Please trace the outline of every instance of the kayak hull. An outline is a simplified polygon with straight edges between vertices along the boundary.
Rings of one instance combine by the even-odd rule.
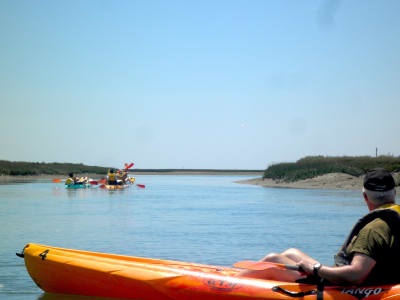
[[[24,257],[27,270],[33,280],[42,290],[52,293],[68,294],[127,299],[156,300],[182,300],[186,299],[201,300],[228,299],[242,300],[258,299],[294,299],[281,290],[292,293],[303,293],[302,299],[316,299],[316,293],[317,289],[315,285],[283,282],[239,277],[235,276],[239,270],[234,268],[173,261],[152,259],[74,250],[46,246],[34,244],[28,244],[24,249]],[[381,299],[400,299],[400,284],[391,286],[363,287],[364,288],[327,286],[322,293],[323,299],[328,300],[341,299],[345,300],[364,299],[372,300]]]
[[[89,188],[90,186],[90,184],[74,184],[70,185],[65,185],[65,188],[70,189],[82,189]]]

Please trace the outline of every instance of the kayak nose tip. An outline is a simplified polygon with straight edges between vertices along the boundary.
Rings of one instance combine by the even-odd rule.
[[[21,253],[16,253],[16,257],[17,256],[21,258],[24,258],[24,253],[25,249],[29,247],[29,244],[28,244],[22,249]]]

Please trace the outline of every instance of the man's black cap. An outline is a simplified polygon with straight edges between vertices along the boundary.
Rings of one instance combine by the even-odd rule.
[[[395,182],[390,172],[383,168],[376,168],[374,169],[368,170],[365,176],[364,175],[364,180],[363,182],[364,188],[373,191],[381,191],[381,192],[390,190],[394,188],[395,186]]]

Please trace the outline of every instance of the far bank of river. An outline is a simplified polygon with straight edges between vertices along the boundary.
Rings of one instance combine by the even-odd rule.
[[[150,171],[130,172],[128,176],[135,177],[145,175],[204,175],[227,176],[233,176],[237,175],[242,176],[249,176],[260,177],[264,174],[261,170],[260,172],[254,171],[249,172],[243,171],[183,171],[161,171],[163,172],[155,171]],[[68,177],[65,175],[43,175],[12,176],[6,175],[0,175],[0,184],[13,183],[18,183],[40,181],[50,181],[54,179],[65,179]],[[97,179],[105,178],[105,175],[99,174],[88,174],[75,174],[76,177],[87,177]]]
[[[330,173],[327,174],[308,179],[296,181],[294,182],[276,181],[272,179],[263,179],[262,177],[258,178],[236,181],[236,183],[258,185],[258,186],[274,188],[287,188],[310,189],[315,189],[338,190],[362,190],[363,180],[363,176],[357,177],[342,173]],[[400,187],[398,186],[396,187],[397,193],[400,193]],[[398,179],[398,173],[394,174],[395,180]]]

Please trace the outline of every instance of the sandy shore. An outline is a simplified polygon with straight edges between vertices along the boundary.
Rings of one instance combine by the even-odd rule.
[[[362,188],[363,176],[357,177],[346,174],[340,173],[331,173],[309,179],[301,180],[295,182],[291,182],[277,181],[270,179],[255,178],[253,179],[236,181],[236,183],[257,185],[259,186],[275,188],[287,188],[310,189],[318,189],[341,190],[357,190],[361,191]],[[400,193],[400,187],[396,187],[397,193]]]

